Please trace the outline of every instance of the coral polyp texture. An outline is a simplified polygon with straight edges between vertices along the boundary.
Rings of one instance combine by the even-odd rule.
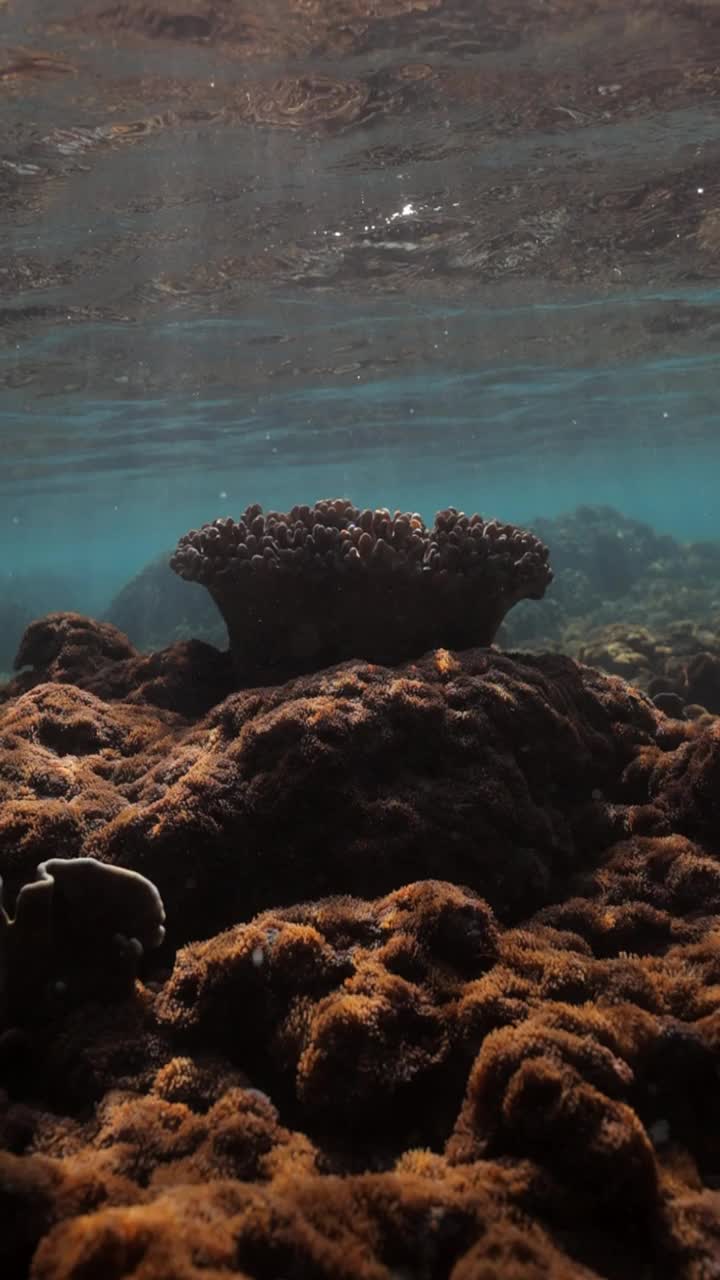
[[[279,683],[238,689],[230,655],[196,641],[140,655],[117,629],[72,613],[34,622],[22,642],[17,675],[0,693],[0,1066],[0,1272],[5,1280],[306,1280],[711,1280],[720,1258],[720,888],[718,722],[711,714],[676,719],[624,680],[563,656],[438,647],[391,667],[359,657]]]
[[[429,530],[418,514],[355,508],[349,501],[338,499],[294,507],[289,513],[264,512],[259,505],[249,506],[238,521],[222,517],[181,537],[170,565],[182,578],[206,586],[226,622],[237,673],[243,681],[276,679],[352,658],[390,664],[413,658],[439,645],[458,648],[491,644],[506,613],[522,598],[540,599],[552,578],[546,547],[531,533],[506,524],[449,509],[438,513]]]

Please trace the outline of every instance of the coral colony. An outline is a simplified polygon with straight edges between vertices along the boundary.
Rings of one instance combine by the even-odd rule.
[[[170,565],[180,576],[207,586],[227,625],[231,649],[239,674],[264,678],[280,667],[287,675],[355,657],[391,663],[414,657],[442,644],[458,648],[491,643],[506,612],[522,598],[540,598],[551,580],[547,550],[532,533],[450,509],[439,513],[429,531],[418,514],[358,509],[344,499],[295,507],[288,514],[264,513],[259,505],[249,507],[238,522],[223,518],[181,538]]]
[[[720,1259],[720,729],[706,707],[686,715],[687,680],[657,691],[664,709],[627,681],[557,653],[501,652],[492,644],[507,612],[522,599],[540,600],[551,578],[546,546],[531,533],[448,509],[428,529],[418,515],[360,510],[339,499],[277,515],[256,507],[183,536],[171,561],[179,577],[205,585],[227,623],[229,650],[193,639],[141,654],[114,625],[63,612],[34,621],[22,639],[15,678],[0,689],[0,1271],[11,1280],[306,1280],[651,1280],[711,1280]]]

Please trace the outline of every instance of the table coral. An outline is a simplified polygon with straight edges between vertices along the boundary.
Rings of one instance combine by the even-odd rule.
[[[507,611],[522,598],[540,599],[552,578],[546,547],[532,533],[450,508],[438,513],[430,530],[418,514],[356,508],[348,501],[336,499],[265,515],[259,505],[249,506],[237,522],[225,517],[181,537],[170,565],[182,577],[206,586],[226,622],[237,673],[243,683],[273,681],[353,657],[391,664],[415,657],[440,644],[460,648],[491,643]]]

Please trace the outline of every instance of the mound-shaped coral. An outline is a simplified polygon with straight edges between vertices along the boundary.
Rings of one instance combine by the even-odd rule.
[[[248,507],[238,522],[225,517],[182,536],[170,565],[182,577],[206,586],[225,619],[238,675],[243,682],[274,680],[355,657],[390,664],[416,657],[441,644],[456,648],[490,644],[506,612],[522,598],[540,599],[551,579],[547,548],[531,533],[474,515],[470,518],[452,508],[437,514],[433,529],[427,529],[418,514],[354,508],[350,502],[338,499],[264,515],[259,505]]]
[[[46,673],[23,673],[14,684],[19,693],[27,677],[32,687],[0,706],[0,872],[13,894],[47,856],[88,854],[150,876],[170,909],[170,928],[175,941],[211,933],[259,909],[325,893],[385,893],[422,874],[470,885],[487,897],[503,919],[517,918],[550,900],[581,860],[624,834],[666,835],[672,828],[673,810],[650,774],[684,742],[693,760],[702,749],[702,725],[670,722],[630,687],[556,655],[514,657],[480,649],[455,656],[444,650],[393,671],[358,661],[278,687],[232,694],[196,723],[158,706],[188,674],[186,645],[149,657],[117,658],[85,677],[96,693],[34,680]],[[190,698],[201,707],[222,684],[222,656],[211,650],[207,678],[192,685]],[[148,670],[163,670],[162,700]]]
[[[181,938],[210,932],[269,904],[287,904],[319,893],[385,893],[419,874],[453,879],[482,891],[505,919],[526,913],[549,899],[587,839],[593,790],[616,787],[637,746],[651,741],[657,718],[652,706],[617,681],[603,680],[560,657],[533,657],[521,662],[493,652],[473,651],[456,658],[444,651],[395,671],[356,662],[276,688],[233,694],[178,743],[178,748],[125,790],[130,803],[89,836],[84,850],[104,860],[135,867],[157,883]],[[622,828],[622,814],[606,815],[601,804],[602,823]]]
[[[524,600],[507,615],[496,636],[502,647],[561,651],[626,678],[661,699],[658,704],[671,715],[696,704],[715,714],[720,710],[717,567],[720,562],[720,543],[680,543],[608,507],[581,507],[557,519],[536,519],[531,528],[549,546],[555,577],[541,601]],[[195,583],[179,579],[168,566],[169,553],[152,561],[117,595],[105,617],[127,634],[143,651],[192,636],[222,648],[226,630],[212,598]]]
[[[601,886],[574,904],[574,930],[537,915],[518,929],[503,929],[483,900],[448,883],[423,881],[378,900],[330,899],[270,913],[179,953],[170,978],[143,989],[111,1015],[91,1006],[54,1026],[33,1028],[31,1103],[7,1098],[0,1108],[0,1204],[8,1224],[0,1248],[10,1274],[73,1280],[88,1276],[147,1277],[230,1273],[267,1280],[282,1274],[391,1280],[392,1275],[605,1277],[624,1280],[642,1273],[693,1280],[713,1259],[720,1223],[715,1183],[720,1165],[715,1081],[719,1053],[718,940],[708,922],[675,920],[675,936],[646,956],[639,900],[614,946],[593,946],[593,920],[605,912]]]
[[[24,633],[15,663],[19,673],[9,682],[0,686],[0,703],[48,681],[72,684],[105,699],[151,704],[193,718],[200,715],[225,697],[234,685],[232,665],[229,655],[200,640],[181,641],[164,650],[149,654],[139,654],[116,626],[71,613],[55,613],[34,622]]]
[[[668,718],[632,686],[561,656],[439,649],[392,669],[356,659],[278,686],[231,692],[232,667],[217,650],[185,644],[141,657],[116,633],[75,617],[57,616],[35,626],[23,651],[35,662],[8,686],[0,710],[0,870],[8,890],[4,935],[15,970],[0,1024],[0,1261],[11,1280],[162,1280],[227,1274],[269,1280],[282,1276],[388,1280],[399,1275],[531,1280],[545,1275],[590,1280],[694,1280],[713,1273],[720,1236],[720,1118],[716,1088],[720,1057],[720,863],[717,842],[718,723]],[[127,866],[158,885],[168,912],[168,937],[159,948],[162,907],[148,880],[127,879]],[[26,914],[24,905],[42,898],[50,910]]]
[[[29,569],[16,566],[13,570],[11,552],[6,548],[3,568],[0,568],[0,673],[10,672],[22,634],[33,620],[56,609],[76,609],[93,607],[97,601],[89,599],[88,580],[79,575],[68,573],[57,567],[53,570]],[[7,55],[0,54],[0,59]]]

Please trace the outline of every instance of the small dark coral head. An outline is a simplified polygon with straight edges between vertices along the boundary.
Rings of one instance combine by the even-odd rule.
[[[531,532],[450,508],[437,514],[433,528],[427,528],[419,514],[357,508],[343,498],[294,507],[289,513],[264,512],[258,504],[248,507],[239,520],[221,518],[181,537],[170,565],[183,578],[206,585],[226,621],[238,673],[244,678],[274,674],[284,676],[350,658],[393,663],[413,658],[434,647],[464,648],[491,643],[505,614],[521,598],[541,598],[552,577],[546,548]]]

